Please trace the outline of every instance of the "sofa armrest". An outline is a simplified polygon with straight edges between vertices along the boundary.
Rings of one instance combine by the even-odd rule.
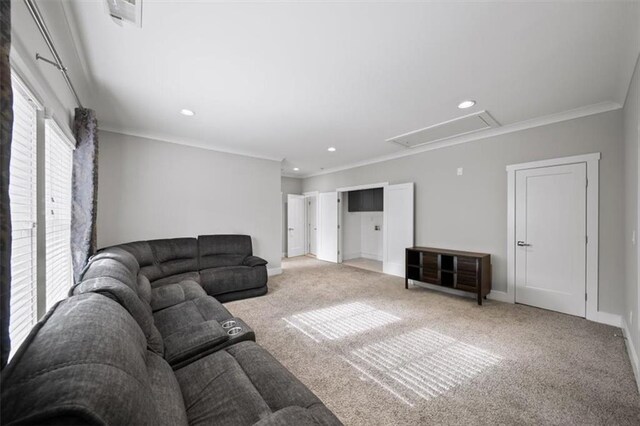
[[[259,257],[255,256],[247,256],[243,261],[243,266],[251,266],[249,267],[261,266],[265,265],[269,262]]]
[[[164,338],[165,354],[165,358],[169,364],[174,365],[191,358],[206,353],[216,346],[220,345],[229,339],[229,335],[217,321],[208,321],[186,327]]]

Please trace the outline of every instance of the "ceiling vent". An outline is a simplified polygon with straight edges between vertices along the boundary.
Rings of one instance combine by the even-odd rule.
[[[142,0],[106,0],[109,15],[117,22],[129,22],[141,28]]]
[[[500,126],[486,110],[473,114],[451,120],[387,139],[386,141],[398,144],[407,148],[411,148],[444,140]]]

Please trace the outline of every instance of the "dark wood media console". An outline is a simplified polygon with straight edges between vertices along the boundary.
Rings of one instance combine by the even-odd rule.
[[[405,288],[408,289],[409,280],[418,281],[434,285],[475,293],[477,297],[478,304],[482,306],[482,301],[491,290],[491,258],[490,254],[421,247],[406,248],[406,255]]]

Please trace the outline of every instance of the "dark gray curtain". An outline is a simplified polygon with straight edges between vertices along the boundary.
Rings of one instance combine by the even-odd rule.
[[[84,108],[75,108],[74,131],[76,142],[76,148],[73,155],[72,217],[71,224],[71,243],[74,277],[76,282],[89,257],[95,253],[96,249],[97,188],[98,182],[98,152],[97,119],[93,110]]]
[[[0,0],[0,284],[0,344],[1,364],[0,368],[4,368],[7,363],[10,350],[9,321],[10,310],[11,264],[11,222],[9,192],[9,173],[13,119],[13,98],[11,82],[9,57],[11,42],[11,2],[7,0]]]

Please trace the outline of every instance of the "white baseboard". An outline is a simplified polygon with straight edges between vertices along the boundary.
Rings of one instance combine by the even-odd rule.
[[[633,341],[632,341],[631,337],[626,320],[622,319],[622,323],[621,327],[625,338],[625,343],[632,367],[633,371],[639,391],[640,391],[640,365],[637,353],[636,353]]]
[[[607,313],[602,311],[598,311],[590,318],[585,319],[596,322],[605,324],[616,327],[622,327],[622,318],[620,315]]]
[[[273,276],[277,275],[282,274],[282,268],[280,267],[276,267],[278,268],[267,268],[268,277],[269,276]]]
[[[382,256],[380,255],[368,253],[361,253],[361,257],[367,259],[378,261],[382,261]]]
[[[347,260],[356,259],[361,257],[361,254],[359,253],[344,253],[342,257],[343,261]]]
[[[509,303],[513,304],[514,303],[513,299],[509,296],[507,292],[501,291],[491,290],[491,291],[487,296],[488,299],[492,300],[501,301],[499,302]]]

